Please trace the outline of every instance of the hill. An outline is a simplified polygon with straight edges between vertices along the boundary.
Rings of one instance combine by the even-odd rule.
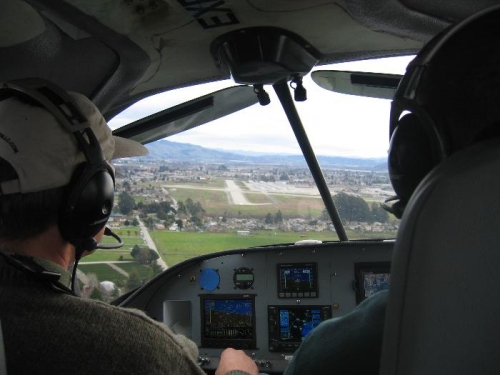
[[[145,145],[149,150],[149,155],[141,158],[148,160],[159,160],[182,161],[195,162],[230,163],[256,164],[302,166],[306,165],[303,155],[290,155],[270,154],[250,152],[244,152],[240,153],[206,148],[199,146],[190,144],[174,142],[166,140],[161,140]],[[338,168],[343,169],[358,169],[378,171],[382,171],[387,169],[386,158],[353,158],[329,156],[321,156],[317,156],[319,162],[322,167]]]

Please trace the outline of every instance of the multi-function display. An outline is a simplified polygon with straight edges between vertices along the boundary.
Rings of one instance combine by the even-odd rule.
[[[292,263],[290,264],[277,264],[278,288],[278,298],[318,298],[317,273],[317,263]]]
[[[332,317],[332,311],[330,306],[322,305],[316,306],[268,306],[269,349],[269,351],[273,351],[292,352],[296,350],[307,335],[323,321]]]

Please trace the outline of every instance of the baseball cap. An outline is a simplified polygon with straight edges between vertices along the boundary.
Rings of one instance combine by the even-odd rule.
[[[76,167],[87,159],[78,148],[76,137],[61,124],[52,113],[44,107],[34,105],[16,96],[12,96],[0,102],[0,157],[6,160],[17,173],[18,179],[0,183],[0,195],[19,193],[31,193],[64,186],[68,184]],[[78,93],[68,92],[68,94],[80,111],[86,118],[102,149],[104,158],[109,161],[124,157],[139,156],[148,154],[147,148],[135,141],[111,135],[113,134],[97,107],[85,96]]]

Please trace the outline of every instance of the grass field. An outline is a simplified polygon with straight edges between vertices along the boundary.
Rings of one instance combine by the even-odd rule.
[[[85,262],[108,261],[112,262],[122,260],[128,261],[133,260],[130,254],[131,251],[127,249],[99,249],[92,254],[83,258],[82,259],[81,264],[85,264]],[[120,256],[124,257],[121,260]]]
[[[274,203],[271,199],[271,198],[264,194],[258,193],[245,193],[246,197],[248,201],[252,203],[265,204],[269,204],[269,205]],[[260,208],[265,210],[265,207]]]
[[[117,271],[106,264],[89,264],[81,263],[78,268],[87,275],[92,274],[96,274],[98,281],[111,281],[117,284],[123,284],[127,281],[127,277]],[[134,262],[135,263],[120,263],[116,264],[118,267],[122,268],[125,272],[130,273],[132,269],[136,269],[140,276],[142,280],[146,280],[150,278],[150,268]]]
[[[225,184],[225,180],[223,179],[212,179],[208,180],[205,180],[202,184],[208,187],[220,188],[224,188],[226,186]]]
[[[136,269],[140,276],[142,280],[146,280],[150,278],[150,268],[146,266],[144,266],[138,263],[121,263],[117,265],[125,271],[125,272],[129,273],[134,269]]]
[[[227,205],[228,203],[227,198],[227,194],[223,191],[213,190],[195,189],[183,188],[179,187],[174,189],[168,188],[170,194],[173,198],[177,200],[184,201],[190,198],[195,202],[199,201],[205,209],[207,207],[218,206],[222,204]]]
[[[264,219],[268,213],[274,216],[280,210],[285,220],[293,218],[316,219],[321,217],[325,208],[322,200],[318,197],[298,196],[282,194],[265,194],[251,191],[240,181],[235,182],[241,187],[247,198],[254,205],[233,205],[228,202],[228,193],[222,190],[225,186],[225,181],[220,179],[192,183],[168,184],[167,190],[172,197],[179,201],[186,201],[189,197],[195,202],[199,202],[206,212],[206,216],[227,216],[235,218],[259,218]],[[294,242],[306,239],[314,239],[326,241],[338,241],[337,233],[329,231],[311,232],[252,231],[249,236],[238,236],[235,229],[232,233],[213,233],[154,231],[150,232],[161,256],[166,262],[170,266],[196,256],[225,250]],[[132,260],[130,252],[134,245],[146,246],[145,242],[142,238],[139,227],[126,226],[113,230],[124,239],[125,246],[118,250],[99,250],[92,255],[83,259],[81,265],[84,272],[92,272],[98,275],[99,280],[126,280],[125,276],[121,275],[106,264],[86,265],[85,261],[107,261],[116,262],[120,260]],[[348,239],[379,238],[394,238],[396,233],[364,233],[346,229]],[[118,266],[129,274],[135,267],[143,279],[149,278],[151,274],[150,269],[137,263],[119,263]],[[166,183],[153,183],[158,188]],[[106,238],[105,242],[114,241]]]
[[[140,233],[141,229],[139,227],[129,226],[113,229],[113,232],[120,236],[124,242],[124,246],[119,249],[99,249],[92,254],[83,258],[81,264],[85,264],[85,262],[108,261],[112,262],[122,260],[133,260],[130,254],[131,250],[135,245],[146,246],[146,244]],[[102,243],[114,243],[117,241],[109,237],[103,237]]]
[[[325,241],[334,241],[339,240],[335,233],[330,231],[316,232],[290,232],[256,231],[248,236],[240,236],[233,233],[203,233],[181,232],[153,231],[151,234],[163,259],[171,266],[182,261],[193,257],[199,255],[225,250],[284,243],[292,243],[306,239],[315,239]],[[393,238],[395,234],[383,233],[370,233],[363,238]],[[347,230],[347,234],[350,239],[363,239],[361,233]]]
[[[233,205],[228,203],[228,198],[226,192],[214,190],[206,190],[178,187],[174,189],[169,188],[169,192],[174,199],[184,201],[188,198],[200,203],[205,210],[207,216],[222,216],[226,213],[234,217],[243,216],[243,217],[264,218],[268,213],[275,214],[279,209],[286,218],[294,218],[298,217],[309,218],[317,218],[321,216],[324,209],[324,205],[322,201],[316,197],[298,197],[287,195],[269,195],[258,193],[247,193],[246,196],[250,203],[257,203],[260,205]]]
[[[82,263],[78,266],[81,271],[88,275],[94,273],[99,281],[111,281],[115,283],[122,282],[127,279],[121,274],[106,264],[86,264],[88,265]]]

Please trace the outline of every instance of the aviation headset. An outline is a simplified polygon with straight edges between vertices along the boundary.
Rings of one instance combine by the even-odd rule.
[[[54,116],[64,129],[73,134],[77,142],[79,150],[84,154],[86,160],[76,167],[68,186],[60,209],[58,226],[62,236],[76,248],[76,257],[78,261],[84,251],[94,250],[97,246],[94,236],[104,227],[109,218],[113,206],[114,196],[115,178],[113,168],[105,159],[100,145],[85,116],[68,93],[51,83],[40,78],[29,78],[0,84],[0,100],[15,96],[32,99],[46,109]]]
[[[422,82],[432,67],[433,59],[448,41],[477,19],[482,17],[487,13],[494,13],[500,11],[500,7],[494,7],[478,13],[463,22],[446,29],[424,46],[422,50],[409,65],[405,74],[398,87],[392,103],[390,117],[390,143],[388,159],[388,166],[391,182],[397,197],[389,198],[386,202],[397,200],[392,206],[383,206],[397,217],[401,217],[405,206],[414,191],[423,178],[437,165],[450,154],[450,146],[447,138],[442,128],[438,127],[439,120],[425,109],[425,100],[419,92]]]

